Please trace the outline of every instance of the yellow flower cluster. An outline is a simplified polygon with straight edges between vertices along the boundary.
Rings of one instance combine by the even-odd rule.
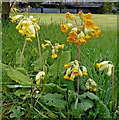
[[[46,44],[42,44],[42,48],[45,49],[46,49],[46,46],[51,46],[52,48],[52,58],[57,58],[57,53],[59,52],[59,48],[65,49],[64,48],[64,44],[59,45],[61,44],[58,43],[55,43],[55,46],[52,45],[51,41],[47,40],[44,40]]]
[[[44,71],[40,71],[36,76],[35,80],[36,82],[36,84],[40,84],[40,81],[43,80],[44,80],[45,74],[45,72]]]
[[[69,37],[67,38],[67,42],[72,43],[74,42],[76,45],[79,45],[87,43],[86,39],[87,40],[92,39],[94,36],[97,37],[100,35],[101,31],[98,26],[94,26],[95,24],[92,20],[91,22],[92,16],[92,14],[91,13],[83,14],[82,10],[81,12],[80,10],[79,13],[75,16],[72,14],[68,12],[66,14],[66,19],[71,21],[69,22],[71,23],[63,24],[61,26],[61,30],[65,35],[68,30],[68,29],[72,29],[71,30],[69,34]],[[80,23],[77,23],[76,18],[76,16],[79,16],[80,20]],[[73,24],[72,22],[73,20]]]
[[[33,40],[30,38],[35,38],[35,31],[41,30],[40,29],[40,28],[36,22],[36,19],[32,17],[34,16],[32,16],[28,17],[30,18],[25,18],[25,17],[21,19],[17,26],[16,27],[17,30],[19,30],[19,33],[22,35],[26,35],[26,39],[24,40],[31,41]],[[17,15],[13,17],[11,17],[11,22],[14,22],[18,19],[24,16],[22,15]]]
[[[86,83],[86,88],[87,90],[91,90],[92,92],[92,89],[95,93],[97,90],[96,85],[97,87],[97,85],[95,81],[89,78]]]
[[[66,79],[74,81],[74,78],[79,75],[80,76],[84,76],[82,75],[87,76],[88,75],[87,70],[88,69],[84,66],[79,66],[79,64],[77,60],[73,61],[68,64],[65,64],[64,66],[67,70],[66,69],[66,74],[64,75],[64,79]],[[70,76],[70,77],[69,78],[69,76]]]
[[[102,71],[106,69],[107,71],[106,75],[109,76],[111,76],[112,72],[113,65],[111,61],[104,61],[100,63],[96,63],[96,65],[99,69],[99,71]]]

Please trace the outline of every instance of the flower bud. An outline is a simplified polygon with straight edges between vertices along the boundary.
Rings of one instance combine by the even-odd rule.
[[[69,79],[69,77],[66,73],[64,76],[64,79]]]
[[[71,72],[71,68],[68,68],[66,72],[66,73],[68,76]]]
[[[79,76],[81,77],[83,75],[81,70],[79,68],[78,72],[79,70]]]
[[[57,54],[53,53],[55,54],[52,54],[52,58],[55,59],[53,58],[57,58]]]
[[[69,67],[69,65],[68,64],[64,64],[64,66],[67,70]]]
[[[55,54],[55,49],[52,49],[52,54]]]
[[[48,44],[51,44],[51,41],[47,40],[43,40]]]
[[[40,72],[36,75],[35,81],[36,79],[37,83],[39,80],[39,83],[41,79],[44,79],[45,73],[46,72],[42,71]]]
[[[68,23],[67,26],[70,30],[73,26],[73,24],[72,23]]]
[[[78,60],[75,60],[76,67],[77,66],[79,66]]]
[[[78,39],[86,37],[85,36],[82,30],[78,35],[77,37]]]
[[[85,27],[85,34],[91,34],[93,29],[86,29]]]
[[[69,79],[73,81],[74,81],[75,75],[72,74],[74,73],[72,73]]]
[[[87,76],[88,75],[87,70],[88,69],[84,66],[82,66],[83,70],[83,75]]]
[[[70,30],[73,31],[77,32],[78,28],[77,30],[77,27],[75,27]]]
[[[99,69],[102,65],[105,65],[109,63],[111,61],[104,61],[100,63],[96,63],[96,65]]]

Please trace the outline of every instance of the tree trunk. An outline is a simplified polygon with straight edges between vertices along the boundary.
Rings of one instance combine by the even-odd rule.
[[[9,18],[10,8],[10,2],[3,2],[2,5],[2,19],[7,20]]]

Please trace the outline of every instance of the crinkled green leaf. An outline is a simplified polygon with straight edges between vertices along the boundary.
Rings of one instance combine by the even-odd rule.
[[[16,91],[15,94],[16,96],[25,95],[31,90],[22,89],[20,89]]]
[[[83,97],[81,98],[86,98],[87,97],[93,100],[99,101],[99,98],[94,94],[90,92],[87,92],[79,96]]]
[[[12,69],[6,69],[8,76],[13,80],[19,83],[20,84],[33,84],[33,80],[31,79],[27,76],[20,72],[16,70],[11,68]]]
[[[83,113],[84,115],[84,112],[93,107],[94,104],[93,101],[92,101],[88,99],[82,99],[80,103],[76,103],[79,101],[77,99],[75,103],[73,102],[71,106],[71,114],[76,117],[79,118],[80,118]]]
[[[94,104],[92,100],[88,99],[82,99],[80,104],[83,106],[83,110],[85,111],[89,109],[90,108],[92,108]]]
[[[24,75],[28,75],[27,71],[23,68],[24,67],[19,68],[20,67],[16,68],[16,70],[24,74]]]
[[[54,93],[56,94],[51,94],[49,93],[45,95],[41,98],[41,102],[45,103],[46,105],[53,106],[57,108],[62,109],[62,110],[65,109],[66,103],[63,98],[64,98],[64,96],[60,94]]]

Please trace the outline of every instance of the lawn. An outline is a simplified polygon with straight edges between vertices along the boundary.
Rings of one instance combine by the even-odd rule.
[[[92,19],[95,23],[101,30],[101,34],[98,38],[94,38],[86,41],[88,42],[84,45],[81,45],[81,59],[80,64],[81,64],[87,67],[89,76],[84,77],[80,79],[80,89],[85,92],[84,86],[85,88],[85,79],[92,78],[97,83],[98,87],[98,91],[95,93],[104,104],[109,110],[112,115],[111,109],[112,99],[111,89],[112,91],[111,81],[111,77],[106,77],[105,72],[99,73],[95,65],[98,61],[99,62],[107,60],[112,61],[115,67],[115,74],[114,78],[115,82],[114,92],[115,100],[115,108],[117,104],[117,85],[116,87],[117,81],[117,15],[107,14],[108,15],[98,14],[94,14]],[[18,92],[19,88],[10,88],[6,85],[13,85],[18,84],[9,78],[5,70],[3,76],[3,118],[8,118],[6,117],[10,115],[9,112],[14,106],[21,106],[24,108],[20,110],[25,111],[23,117],[26,118],[32,116],[34,116],[39,119],[43,117],[47,119],[47,115],[51,119],[54,112],[56,116],[57,114],[62,118],[66,118],[62,116],[68,115],[63,113],[63,111],[56,107],[56,112],[51,106],[49,107],[40,101],[42,103],[39,103],[41,110],[36,105],[35,110],[28,110],[30,109],[29,105],[33,102],[27,98],[24,102],[21,95],[20,97]],[[32,15],[37,19],[38,23],[41,28],[39,31],[39,35],[40,43],[43,44],[45,40],[50,40],[54,45],[57,41],[60,44],[65,44],[65,48],[62,52],[69,51],[71,58],[70,62],[78,59],[78,47],[74,44],[69,44],[66,40],[69,34],[69,30],[66,34],[63,34],[60,28],[61,24],[66,22],[65,14],[50,14],[32,13]],[[17,64],[18,48],[21,52],[23,46],[25,37],[21,36],[15,28],[18,23],[11,23],[9,20],[8,24],[4,24],[2,27],[2,63],[10,66],[16,69],[19,65]],[[24,54],[24,67],[26,71],[30,74],[30,77],[35,78],[36,73],[34,73],[32,64],[39,58],[38,51],[37,43],[37,39],[33,37],[33,41],[27,43]],[[63,79],[63,72],[59,69],[53,73],[45,79],[45,84],[53,83],[59,85],[58,81],[60,78],[60,86],[64,89],[66,84],[68,89],[73,91],[76,87],[76,82],[72,83],[73,82]],[[53,63],[57,63],[57,60],[52,59],[50,50],[49,48],[49,52],[47,60],[47,71],[49,70]],[[91,109],[90,114],[86,113],[89,116],[85,119],[92,118],[93,113],[97,109]],[[47,51],[42,49],[41,49],[42,55]],[[59,51],[59,56],[61,56],[62,51]],[[64,62],[68,55],[64,57]],[[54,90],[53,94],[58,94]],[[33,99],[35,102],[35,104],[39,104],[36,101]],[[72,117],[74,115],[74,113],[71,113]],[[45,93],[41,94],[45,94],[48,92],[44,91]],[[57,75],[51,75],[55,73]],[[24,92],[26,89],[24,87]],[[42,114],[46,115],[45,117]],[[38,67],[37,65],[34,67]],[[40,93],[38,97],[40,97]],[[100,118],[99,116],[96,118]],[[13,14],[10,15],[13,16]],[[27,14],[24,15],[27,16]]]

